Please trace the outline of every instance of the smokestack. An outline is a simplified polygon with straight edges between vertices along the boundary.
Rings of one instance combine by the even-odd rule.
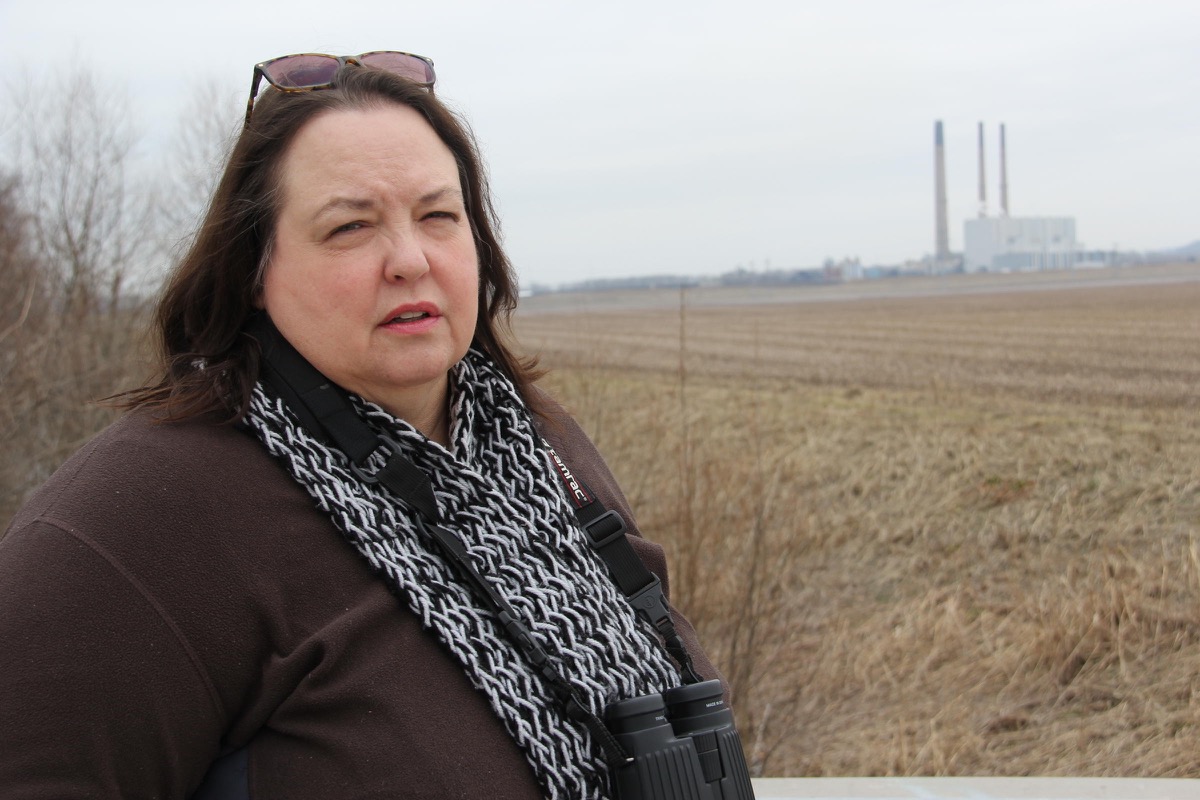
[[[985,167],[984,124],[982,121],[978,123],[978,150],[979,210],[979,218],[987,218]]]
[[[1000,127],[1000,202],[1001,216],[1007,218],[1009,215],[1007,173],[1006,156],[1005,125],[1001,122]]]
[[[935,244],[936,261],[944,262],[949,260],[948,224],[946,191],[945,165],[942,121],[938,120],[935,124]]]

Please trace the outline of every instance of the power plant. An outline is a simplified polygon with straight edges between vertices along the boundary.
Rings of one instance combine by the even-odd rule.
[[[987,202],[986,159],[984,122],[978,122],[978,217],[964,221],[964,238],[961,268],[964,272],[1008,272],[1071,268],[1081,263],[1084,255],[1075,239],[1075,220],[1071,217],[1010,217],[1008,182],[1006,130],[1002,122],[999,127],[999,216],[989,216]],[[945,164],[945,144],[943,124],[940,120],[935,122],[935,247],[934,270],[947,271],[959,265],[949,246]]]
[[[985,162],[984,129],[984,125],[981,121],[978,125],[978,190],[979,194],[978,209],[978,214],[979,218],[987,218]]]
[[[948,217],[947,205],[943,132],[942,121],[935,121],[935,208],[936,230],[935,260],[940,269],[951,264],[952,258],[949,246]]]
[[[1007,167],[1005,133],[1005,126],[1002,122],[999,129],[1000,133],[1000,202],[1001,208],[1000,212],[1002,217],[1009,217],[1008,199],[1007,178]]]

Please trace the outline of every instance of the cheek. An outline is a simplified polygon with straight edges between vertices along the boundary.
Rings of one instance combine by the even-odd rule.
[[[265,285],[270,262],[264,256],[264,260],[260,263],[255,272],[253,280],[252,294],[254,307],[260,310],[265,309]],[[268,255],[272,248],[268,245]]]
[[[266,309],[266,293],[267,269],[264,265],[255,275],[252,300],[253,306],[260,311]]]
[[[480,294],[482,283],[481,268],[473,241],[460,246],[449,262],[453,266],[443,274],[442,285],[445,291],[453,296],[453,299],[461,314],[469,304],[470,310],[478,309],[480,302]]]
[[[302,262],[289,246],[287,235],[277,229],[274,234],[266,255],[267,259],[260,267],[255,290],[259,307],[265,310],[277,312],[291,303],[289,297],[291,288],[302,284],[307,280],[306,276],[298,274],[302,267]]]
[[[463,291],[464,297],[468,297],[476,317],[472,326],[472,332],[479,327],[479,315],[485,312],[485,299],[483,295],[483,280],[480,267],[476,266],[464,280],[464,286]]]
[[[263,306],[267,308],[286,308],[312,315],[325,315],[333,308],[350,308],[369,301],[370,277],[365,270],[349,268],[347,264],[294,251],[288,252],[280,248],[274,253],[272,262],[265,268],[260,296]]]
[[[321,324],[325,314],[318,312],[325,312],[339,304],[339,292],[300,268],[295,260],[270,264],[265,271],[262,288],[259,294],[261,307],[266,310],[281,329],[297,325],[301,319],[314,325]]]
[[[275,286],[275,268],[268,264],[263,270],[258,284],[255,289],[255,302],[257,307],[263,310],[268,310],[276,305],[278,291]]]

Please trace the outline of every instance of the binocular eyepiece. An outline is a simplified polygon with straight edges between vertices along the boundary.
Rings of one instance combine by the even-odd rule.
[[[632,757],[631,763],[617,769],[613,777],[620,800],[753,800],[754,794],[741,742],[730,710],[725,702],[720,681],[711,680],[671,689],[661,694],[646,695],[610,704],[605,711],[605,720],[615,737]]]

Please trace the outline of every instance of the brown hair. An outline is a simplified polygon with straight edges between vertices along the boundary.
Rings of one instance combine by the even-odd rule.
[[[518,358],[505,343],[518,296],[514,272],[499,243],[499,224],[475,141],[467,124],[440,102],[431,91],[386,71],[347,64],[338,71],[333,88],[298,92],[265,91],[256,102],[252,117],[238,138],[193,244],[171,275],[159,301],[154,325],[161,352],[161,376],[156,382],[114,397],[123,408],[151,407],[174,420],[213,413],[230,422],[244,417],[259,370],[259,347],[245,329],[257,310],[255,303],[272,244],[280,197],[280,166],[296,133],[315,116],[331,110],[362,108],[394,103],[411,107],[422,114],[455,157],[479,262],[480,283],[477,322],[472,344],[486,352],[511,379],[527,402],[537,405],[537,395],[529,390],[539,374],[534,360]]]

